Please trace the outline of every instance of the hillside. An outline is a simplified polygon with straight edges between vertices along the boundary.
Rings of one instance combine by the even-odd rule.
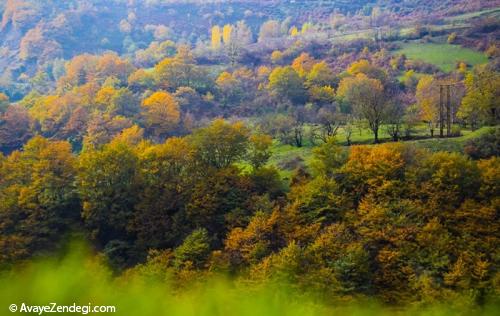
[[[15,100],[27,92],[30,77],[34,76],[38,70],[60,67],[60,63],[82,53],[96,54],[109,50],[126,55],[132,54],[138,50],[147,48],[152,41],[169,39],[176,42],[183,41],[193,44],[208,40],[210,27],[215,24],[234,24],[238,21],[243,21],[252,29],[253,39],[257,37],[260,25],[267,20],[286,20],[289,25],[300,25],[312,19],[328,24],[333,11],[350,16],[361,12],[367,16],[375,5],[375,1],[250,1],[116,1],[94,1],[86,0],[56,1],[4,0],[0,6],[0,74],[0,92],[8,89]],[[477,4],[471,4],[466,1],[406,1],[385,1],[381,4],[380,9],[394,12],[391,23],[412,23],[424,16],[429,20],[435,19],[444,15],[464,13],[480,9]],[[480,6],[486,8],[495,7],[495,1],[489,1]],[[259,7],[258,12],[254,10],[257,3]]]
[[[498,315],[500,301],[500,1],[454,0],[255,1],[95,0],[0,0],[0,304],[14,313],[32,312],[42,314],[54,306],[64,313],[115,313],[119,315],[203,315],[212,316],[241,315],[372,315],[377,316]]]

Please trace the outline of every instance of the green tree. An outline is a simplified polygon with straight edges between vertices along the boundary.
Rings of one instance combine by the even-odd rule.
[[[381,124],[385,121],[387,114],[388,104],[382,83],[377,79],[372,79],[361,73],[353,77],[345,77],[340,83],[338,91],[338,95],[344,98],[353,105],[354,114],[362,119],[366,119],[373,134],[375,143],[379,143],[379,131]]]
[[[82,216],[91,233],[91,237],[103,246],[113,240],[126,240],[129,236],[129,225],[133,217],[133,212],[137,197],[137,192],[139,184],[137,180],[137,156],[129,145],[117,141],[104,145],[102,149],[85,151],[80,155],[77,181],[78,189],[83,205]]]
[[[4,263],[26,258],[38,253],[55,249],[64,235],[79,224],[79,202],[74,185],[75,173],[75,159],[72,153],[70,144],[66,142],[53,142],[38,136],[29,141],[24,147],[22,152],[16,151],[5,159],[0,159],[0,261]]]
[[[310,87],[314,85],[319,86],[333,86],[335,82],[335,76],[333,72],[329,67],[325,61],[321,61],[321,62],[314,64],[311,70],[307,75],[306,85]]]
[[[305,102],[307,97],[305,89],[303,80],[295,70],[290,66],[284,67],[277,67],[273,70],[269,76],[269,82],[268,87],[272,92],[276,94],[280,97],[287,99],[295,104],[299,104]]]
[[[193,168],[194,164],[194,149],[185,138],[170,137],[162,144],[142,147],[139,153],[139,161],[138,176],[142,185],[138,194],[138,200],[135,207],[132,229],[137,235],[137,244],[141,249],[173,247],[186,232],[185,224],[178,219],[183,213],[191,192],[191,188],[198,179],[195,175]]]
[[[180,87],[190,87],[201,93],[206,93],[213,84],[208,75],[204,70],[196,65],[192,54],[187,46],[179,46],[176,56],[166,58],[160,62],[155,67],[155,72],[156,80],[159,86],[167,91],[174,92]]]
[[[120,115],[130,117],[134,115],[139,112],[139,102],[136,97],[131,91],[126,88],[121,88],[116,91],[113,95],[110,100],[110,105],[109,103],[108,111],[114,115]]]
[[[313,160],[311,166],[315,172],[319,175],[323,175],[331,177],[336,173],[341,166],[343,166],[347,159],[347,152],[341,147],[337,143],[334,137],[328,139],[325,143],[320,146],[316,147],[313,151]]]
[[[192,135],[190,139],[195,149],[195,155],[198,161],[202,166],[220,169],[228,167],[235,162],[243,158],[246,154],[248,142],[248,130],[240,121],[232,124],[226,122],[222,119],[216,119],[207,127],[196,130]]]
[[[187,266],[192,267],[199,269],[203,268],[205,263],[207,260],[210,253],[210,242],[207,230],[202,228],[194,230],[190,235],[188,235],[185,239],[181,245],[174,250],[174,265],[178,268],[182,268]]]
[[[258,169],[266,164],[272,153],[271,152],[270,148],[272,145],[272,137],[268,135],[262,134],[255,134],[250,136],[249,141],[249,146],[248,159],[253,166],[254,170]]]
[[[155,84],[155,79],[153,74],[143,69],[139,69],[131,74],[128,78],[128,85],[129,89],[135,92],[145,91],[146,90],[154,88]]]
[[[497,87],[500,85],[500,77],[497,72],[491,71],[484,67],[476,67],[473,71],[467,74],[465,79],[466,93],[463,99],[458,112],[459,117],[469,122],[473,128],[477,127],[478,123],[497,124],[500,119],[500,95]]]
[[[365,75],[370,78],[379,80],[383,84],[385,84],[387,80],[387,74],[383,69],[376,66],[371,63],[367,59],[362,59],[353,63],[348,67],[347,71],[350,75],[355,76],[361,73]]]
[[[250,184],[247,178],[240,176],[238,168],[233,167],[227,167],[227,168],[211,171],[194,184],[188,204],[186,206],[186,217],[189,224],[194,228],[202,227],[207,229],[211,235],[215,236],[220,240],[225,235],[226,229],[226,218],[232,213],[243,211],[248,207],[246,203],[250,195]]]

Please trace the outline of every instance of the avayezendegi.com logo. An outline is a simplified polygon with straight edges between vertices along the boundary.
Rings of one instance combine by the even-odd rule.
[[[32,305],[24,303],[19,304],[11,304],[9,307],[9,311],[13,313],[29,313],[41,315],[45,313],[72,313],[85,315],[93,313],[116,313],[116,306],[103,306],[95,305],[95,306],[90,303],[87,305],[78,305],[74,302],[73,305],[59,305],[56,303],[50,303],[46,305]]]

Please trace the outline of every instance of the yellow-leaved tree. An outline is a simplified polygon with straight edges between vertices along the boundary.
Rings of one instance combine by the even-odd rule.
[[[220,27],[216,25],[212,27],[211,32],[211,45],[212,49],[216,50],[220,48],[221,46],[221,40],[222,36]]]
[[[232,39],[232,32],[233,28],[232,25],[228,24],[226,24],[225,26],[224,24],[222,36],[223,42],[225,45],[229,45]]]
[[[477,127],[479,122],[490,124],[498,124],[500,117],[500,93],[498,87],[500,84],[500,77],[497,72],[492,71],[484,67],[476,67],[475,69],[466,75],[465,81],[466,93],[462,101],[457,115],[471,124],[473,128]]]
[[[416,88],[416,97],[419,108],[421,115],[421,119],[428,124],[431,135],[431,137],[434,136],[434,129],[438,126],[439,122],[439,89],[437,84],[435,80],[432,76],[428,75],[429,76],[423,76],[419,81]]]
[[[176,128],[180,121],[180,111],[178,101],[169,93],[164,91],[160,91],[153,94],[143,101],[142,108],[143,106],[143,116],[145,121],[145,125],[151,134],[157,137],[163,137]]]
[[[295,58],[293,62],[292,63],[292,67],[301,77],[305,77],[312,69],[315,64],[316,64],[316,60],[307,53],[303,53],[296,58]]]

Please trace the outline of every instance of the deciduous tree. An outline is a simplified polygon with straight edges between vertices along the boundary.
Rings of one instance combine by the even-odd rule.
[[[75,166],[75,159],[72,153],[70,144],[66,142],[51,142],[37,135],[24,146],[22,153],[17,151],[4,160],[0,160],[0,250],[0,260],[4,263],[26,258],[36,253],[55,249],[65,233],[69,231],[72,226],[79,225],[79,203],[74,186]]]
[[[269,83],[268,88],[279,96],[287,99],[295,104],[299,104],[305,101],[306,95],[303,79],[299,75],[293,68],[289,66],[283,67],[277,67],[273,70],[269,76]]]
[[[379,128],[386,118],[388,104],[382,83],[377,79],[372,79],[361,73],[355,76],[342,79],[339,86],[338,95],[344,98],[353,105],[354,113],[360,118],[367,120],[371,131],[373,132],[375,144],[379,142]]]
[[[157,137],[162,137],[173,131],[177,126],[180,121],[180,111],[178,102],[169,92],[160,91],[153,94],[143,101],[142,107],[144,108],[143,114],[147,128],[151,131],[151,133]]]
[[[192,135],[191,140],[195,148],[197,160],[204,166],[220,169],[228,167],[235,162],[243,158],[247,150],[248,138],[248,130],[240,121],[232,124],[226,122],[222,119],[216,119],[207,127],[196,130]]]

